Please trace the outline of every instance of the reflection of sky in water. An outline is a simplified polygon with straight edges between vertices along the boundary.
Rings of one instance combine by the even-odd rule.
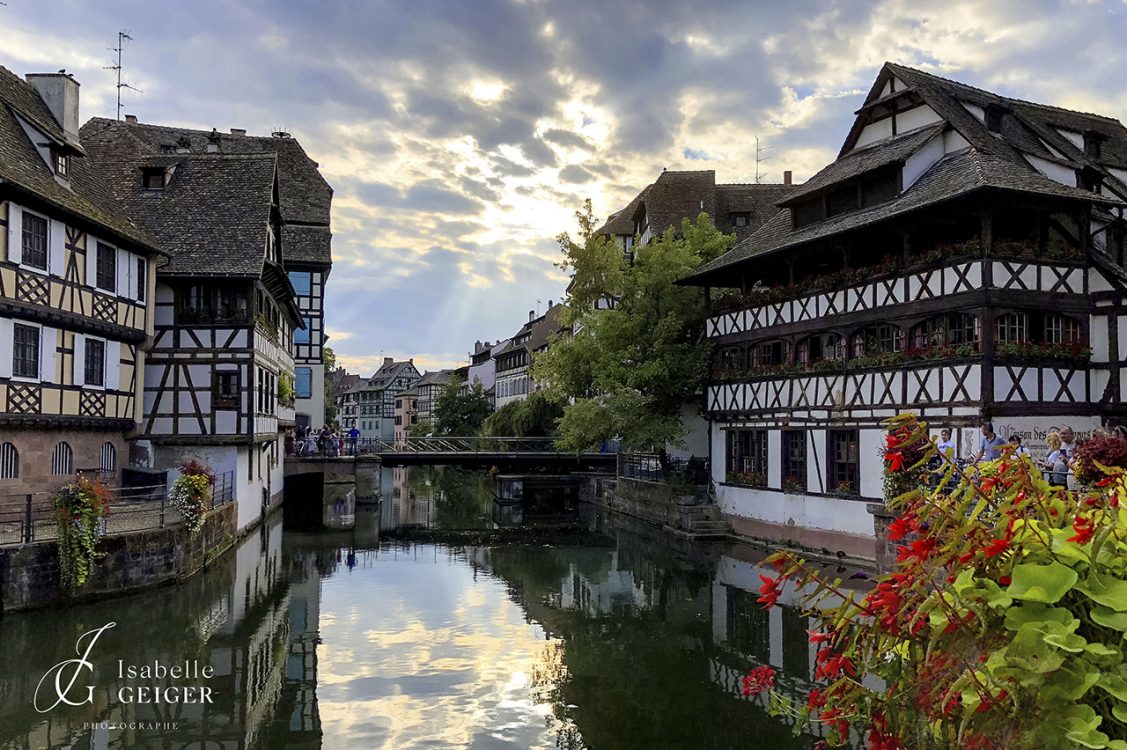
[[[556,735],[548,730],[544,721],[550,707],[533,703],[528,676],[544,652],[545,636],[540,626],[528,624],[502,584],[483,574],[476,575],[466,561],[432,547],[416,547],[408,551],[385,550],[378,553],[378,564],[340,572],[323,581],[320,628],[318,696],[325,748],[395,748],[554,748]]]

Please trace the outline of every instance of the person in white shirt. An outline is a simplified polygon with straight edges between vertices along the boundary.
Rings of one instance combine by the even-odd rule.
[[[956,451],[956,446],[952,438],[952,433],[949,428],[945,428],[940,431],[940,439],[936,445],[939,452],[945,456],[954,456]]]
[[[1016,433],[1012,433],[1009,438],[1009,442],[1013,449],[1012,452],[1015,456],[1030,456],[1030,451],[1022,443],[1022,436]]]

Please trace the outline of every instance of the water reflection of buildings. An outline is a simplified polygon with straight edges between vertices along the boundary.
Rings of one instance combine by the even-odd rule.
[[[232,750],[284,747],[320,748],[321,735],[316,696],[318,626],[320,602],[319,569],[314,556],[283,555],[280,522],[250,534],[235,552],[179,586],[89,605],[60,617],[57,612],[25,612],[0,622],[0,636],[8,653],[0,657],[0,694],[4,710],[0,715],[0,748],[81,747],[93,750],[142,747],[219,747]],[[95,704],[70,711],[59,709],[44,715],[35,713],[31,701],[37,681],[48,667],[74,655],[74,636],[88,628],[76,629],[74,615],[91,628],[113,620],[119,624],[99,641],[95,670]],[[215,673],[209,681],[119,680],[116,668],[118,658],[129,664],[178,664],[190,659],[213,666]],[[213,703],[149,704],[121,703],[117,692],[123,687],[190,685],[212,687]],[[117,725],[141,722],[158,726],[141,728],[88,728],[97,721]]]
[[[427,475],[409,482],[409,469],[405,467],[383,467],[381,471],[381,528],[390,529],[409,527],[428,528],[433,527],[437,490],[431,477]]]

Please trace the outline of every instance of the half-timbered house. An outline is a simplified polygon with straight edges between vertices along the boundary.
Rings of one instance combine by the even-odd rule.
[[[711,425],[711,458],[721,504],[737,530],[872,556],[873,524],[862,501],[881,499],[881,419],[906,410],[920,412],[934,430],[952,426],[960,436],[959,454],[974,451],[973,432],[983,418],[1035,438],[1051,426],[1068,424],[1079,432],[1127,415],[1122,369],[1127,343],[1123,209],[1127,203],[1127,130],[1116,120],[1008,98],[898,65],[886,64],[866,97],[836,161],[782,199],[782,211],[725,255],[701,268],[685,282],[711,288],[713,311],[706,330],[716,349],[706,405]]]
[[[73,479],[77,472],[94,472],[114,484],[129,461],[127,439],[133,436],[140,416],[139,397],[143,382],[144,346],[153,332],[154,261],[158,254],[152,238],[135,224],[107,190],[79,132],[79,83],[65,73],[29,75],[25,80],[0,67],[0,422],[5,427],[0,446],[0,493],[1,497],[46,491]]]
[[[395,439],[395,396],[409,389],[421,378],[421,374],[413,364],[413,360],[399,361],[386,357],[377,372],[356,390],[356,423],[364,439],[377,439],[390,442]]]
[[[293,333],[303,322],[285,266],[285,242],[281,212],[282,176],[278,153],[269,150],[223,151],[223,141],[200,133],[94,118],[81,129],[89,152],[108,180],[114,197],[171,257],[156,269],[154,343],[146,361],[143,432],[154,445],[157,468],[174,468],[190,458],[205,461],[219,473],[234,473],[239,528],[245,528],[281,497],[283,452],[280,432],[294,424],[294,409],[283,396],[294,375]]]

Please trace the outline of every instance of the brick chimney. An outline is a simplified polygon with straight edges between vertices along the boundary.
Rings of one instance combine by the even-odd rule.
[[[531,322],[535,319],[536,315],[535,314],[535,310],[530,310],[529,313],[529,319],[528,317],[529,322]]]
[[[237,136],[246,136],[246,129],[236,128],[231,128],[230,131],[231,134]]]
[[[783,184],[787,186],[792,185],[792,170],[787,170],[783,172]]]
[[[54,117],[62,127],[67,140],[79,144],[79,83],[63,70],[57,73],[26,74],[26,79],[43,100]]]
[[[127,124],[138,124],[138,119],[136,115],[128,114],[124,116]]]
[[[393,362],[394,361],[392,357],[385,357],[383,363],[386,366],[392,364]]]

